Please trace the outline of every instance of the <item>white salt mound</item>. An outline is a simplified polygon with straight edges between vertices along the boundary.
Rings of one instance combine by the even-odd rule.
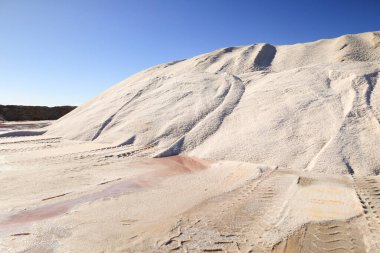
[[[380,32],[370,32],[356,35],[350,35],[303,44],[276,46],[268,44],[255,44],[247,46],[225,48],[185,60],[159,65],[139,73],[123,81],[66,115],[48,128],[47,134],[71,139],[120,144],[148,145],[157,144],[161,151],[156,156],[166,156],[183,153],[203,158],[218,160],[225,159],[267,164],[301,170],[341,174],[371,175],[380,173],[380,87],[379,83],[380,59]]]

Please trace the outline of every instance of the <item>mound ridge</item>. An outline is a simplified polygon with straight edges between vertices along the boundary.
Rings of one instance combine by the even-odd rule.
[[[379,85],[380,57],[380,32],[371,32],[301,44],[276,46],[267,43],[225,48],[184,60],[158,65],[132,76],[104,92],[60,119],[48,128],[47,134],[77,140],[111,143],[117,145],[131,144],[140,146],[155,145],[158,149],[156,156],[166,156],[184,153],[202,158],[219,160],[224,159],[261,163],[307,171],[346,174],[373,175],[380,171],[380,150],[376,148],[380,145],[380,89]]]

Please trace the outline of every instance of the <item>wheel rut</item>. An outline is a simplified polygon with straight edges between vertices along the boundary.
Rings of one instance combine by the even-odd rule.
[[[366,252],[366,248],[363,239],[363,235],[356,223],[349,221],[330,221],[322,223],[307,224],[291,235],[286,240],[281,242],[275,246],[272,252],[275,253],[323,253],[327,252],[342,253],[359,253]]]
[[[179,223],[177,228],[180,233],[173,242],[163,239],[161,244],[158,244],[156,248],[157,252],[230,252],[270,252],[274,244],[267,243],[271,233],[276,229],[276,225],[286,210],[286,204],[278,204],[285,202],[289,191],[292,185],[297,182],[297,176],[288,174],[274,170],[270,170],[264,174],[258,179],[249,181],[240,187],[234,190],[208,200],[207,202],[195,207],[184,216]]]
[[[366,240],[370,251],[368,252],[380,252],[380,182],[378,177],[375,176],[371,177],[354,177],[355,187],[358,197],[362,205],[363,210],[363,214],[365,221],[365,228],[364,228]]]

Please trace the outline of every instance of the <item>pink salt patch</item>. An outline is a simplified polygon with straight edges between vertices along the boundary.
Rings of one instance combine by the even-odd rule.
[[[66,200],[52,204],[45,205],[38,207],[34,209],[21,211],[18,213],[8,217],[5,221],[0,222],[0,226],[7,226],[12,225],[29,223],[30,222],[42,220],[61,215],[67,212],[76,206],[81,204],[95,201],[99,199],[110,197],[118,197],[124,195],[128,193],[136,192],[142,190],[142,186],[132,180],[126,180],[110,186],[106,188],[101,191],[84,195],[80,197],[73,199]]]
[[[171,156],[173,157],[169,157],[159,158],[151,160],[159,164],[161,163],[162,164],[168,166],[168,168],[173,169],[177,169],[181,168],[182,169],[190,172],[195,171],[207,169],[212,163],[213,162],[209,161],[192,157],[182,156]]]
[[[175,171],[175,172],[179,171],[183,173],[196,171],[203,170],[207,169],[212,163],[213,162],[197,158],[184,156],[172,156],[170,157],[157,158],[151,159],[147,159],[144,164],[151,165],[157,165],[166,169],[166,171]]]
[[[173,156],[162,158],[148,159],[143,162],[135,164],[135,166],[143,166],[154,167],[155,171],[148,172],[133,179],[124,180],[114,184],[100,191],[84,195],[74,199],[65,200],[57,203],[44,205],[30,210],[21,211],[16,214],[7,217],[4,221],[0,222],[0,226],[8,226],[20,224],[24,224],[54,217],[61,215],[69,211],[74,207],[81,204],[95,201],[99,199],[108,198],[116,198],[126,194],[140,191],[148,187],[156,185],[165,178],[182,174],[195,172],[207,169],[212,163],[212,162],[196,158],[181,156]]]

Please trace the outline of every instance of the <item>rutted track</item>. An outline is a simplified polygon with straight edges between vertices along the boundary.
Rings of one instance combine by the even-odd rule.
[[[209,200],[201,205],[194,208],[195,214],[190,211],[192,216],[185,216],[179,223],[168,238],[160,240],[156,244],[156,248],[157,252],[166,252],[170,251],[181,252],[270,252],[273,245],[267,243],[271,233],[282,215],[285,205],[281,204],[287,201],[286,195],[292,184],[297,182],[297,176],[271,170],[258,179],[249,181],[235,190]]]
[[[124,158],[139,157],[151,157],[160,150],[156,147],[157,143],[153,143],[145,146],[127,145],[119,146],[115,146],[103,144],[95,144],[65,140],[60,138],[52,138],[42,137],[23,141],[13,140],[15,141],[8,140],[2,144],[0,152],[1,151],[5,158],[7,164],[12,164],[18,166],[30,166],[30,164],[37,164],[42,163],[46,166],[57,165],[63,165],[75,162],[75,166],[69,165],[70,170],[78,170],[89,166],[89,164],[95,164],[95,166],[99,166],[121,162]],[[41,158],[41,152],[45,152],[52,152],[48,155],[44,154]],[[21,148],[19,144],[24,144]]]
[[[380,252],[380,182],[378,177],[355,177],[355,187],[359,198],[362,205],[365,221],[365,236],[367,239],[368,246],[369,248],[369,252]]]
[[[327,222],[314,224],[308,224],[297,231],[286,240],[275,246],[273,253],[324,253],[328,252],[343,253],[359,253],[366,252],[366,248],[363,240],[363,236],[357,225],[353,222],[347,221],[331,221]]]

